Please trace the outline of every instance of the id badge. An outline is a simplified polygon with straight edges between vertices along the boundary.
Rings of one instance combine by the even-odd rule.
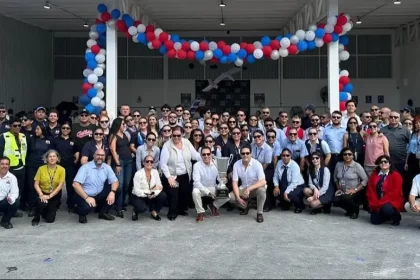
[[[358,153],[356,152],[355,151],[354,156],[354,157],[356,161],[358,157]]]
[[[53,190],[54,189],[52,185],[50,185],[49,190],[51,193]]]
[[[345,181],[346,180],[341,179],[340,181],[340,185],[342,189],[345,189],[345,184],[346,186]]]

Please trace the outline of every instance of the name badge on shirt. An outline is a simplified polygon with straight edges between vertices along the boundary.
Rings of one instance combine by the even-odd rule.
[[[50,141],[48,140],[45,141],[46,144],[50,144]]]
[[[73,146],[74,146],[74,142],[70,142],[70,145]]]
[[[54,189],[52,185],[50,185],[49,190],[51,193],[53,190]]]

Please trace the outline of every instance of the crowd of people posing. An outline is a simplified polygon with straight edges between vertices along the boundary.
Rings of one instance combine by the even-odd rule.
[[[121,106],[118,117],[112,121],[104,109],[98,117],[82,109],[77,121],[64,120],[59,122],[59,112],[39,107],[32,113],[6,118],[7,108],[0,103],[0,198],[1,226],[12,229],[11,218],[24,216],[21,211],[27,211],[34,227],[42,221],[53,223],[61,205],[62,189],[66,188],[67,197],[65,202],[69,211],[78,214],[80,223],[87,223],[87,215],[95,210],[100,219],[113,220],[117,217],[123,218],[128,206],[132,206],[131,220],[137,221],[142,213],[149,212],[152,219],[159,221],[161,208],[168,206],[167,218],[173,222],[179,215],[188,216],[190,207],[197,210],[196,222],[203,222],[207,208],[211,216],[219,217],[219,208],[224,207],[229,211],[239,208],[242,216],[255,206],[257,213],[256,222],[264,222],[263,213],[278,208],[285,212],[291,209],[298,214],[308,207],[311,215],[330,213],[333,206],[342,208],[350,219],[357,219],[361,208],[370,212],[372,224],[388,222],[395,226],[400,224],[402,211],[420,213],[420,200],[416,200],[420,190],[420,116],[411,117],[411,109],[406,107],[397,112],[385,107],[372,106],[370,111],[356,113],[357,103],[347,100],[345,112],[336,111],[317,114],[313,105],[305,106],[305,116],[290,116],[282,110],[274,120],[268,107],[248,117],[244,111],[215,113],[208,109],[201,110],[199,119],[192,118],[190,111],[179,105],[172,110],[168,104],[161,106],[161,118],[152,106],[145,116],[126,105]],[[220,178],[216,158],[230,157],[226,178]],[[224,196],[218,194],[218,189],[228,190]]]

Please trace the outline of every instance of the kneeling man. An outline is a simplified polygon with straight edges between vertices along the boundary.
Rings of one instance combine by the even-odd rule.
[[[86,215],[97,207],[99,208],[98,219],[113,220],[116,219],[108,213],[111,207],[117,199],[119,195],[117,192],[119,184],[118,180],[110,166],[102,162],[105,160],[105,151],[102,149],[97,149],[94,155],[94,160],[86,164],[81,166],[74,180],[73,185],[76,193],[75,197],[80,223],[87,223]]]
[[[10,223],[11,219],[16,213],[18,209],[19,205],[18,201],[19,191],[17,179],[13,174],[9,172],[10,162],[9,158],[3,156],[0,160],[0,210],[3,214],[1,221],[1,226],[7,229],[13,228],[13,225]]]

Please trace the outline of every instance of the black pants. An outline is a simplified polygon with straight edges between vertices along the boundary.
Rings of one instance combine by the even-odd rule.
[[[264,170],[267,185],[266,200],[264,206],[264,208],[275,208],[276,204],[276,199],[273,193],[274,191],[274,185],[273,181],[274,173],[274,168],[269,168],[269,167]]]
[[[176,217],[179,212],[183,212],[188,210],[188,205],[189,201],[192,196],[192,191],[190,183],[188,174],[184,174],[182,175],[177,175],[176,181],[178,182],[179,186],[175,188],[170,187],[167,178],[163,175],[162,185],[163,183],[164,190],[168,197],[168,202],[169,210],[167,216],[170,217]]]
[[[41,201],[38,197],[37,199],[35,211],[35,218],[39,218],[42,215],[44,219],[45,219],[47,223],[52,223],[55,221],[56,213],[57,212],[60,201],[61,196],[61,192],[60,192],[49,200],[48,201],[47,203],[41,202]],[[49,195],[48,193],[44,193],[42,194]]]
[[[75,164],[65,164],[67,165],[62,165],[66,172],[65,179],[66,188],[67,196],[66,203],[69,208],[73,208],[75,203],[72,201],[75,195],[75,191],[72,184],[74,179],[76,175],[77,168]]]
[[[401,216],[399,212],[389,203],[387,203],[382,206],[378,212],[374,211],[371,211],[371,223],[375,225],[378,225],[390,219],[394,222],[398,222],[401,220]]]
[[[1,223],[8,223],[12,220],[11,219],[16,213],[19,207],[19,200],[16,200],[13,204],[9,204],[6,197],[4,199],[0,201],[0,212],[4,213],[3,214],[1,221]]]
[[[90,197],[94,198],[96,202],[96,206],[102,214],[103,213],[108,213],[113,205],[108,205],[107,201],[106,200],[111,190],[111,185],[105,182],[103,190],[100,193],[95,196],[90,196]],[[95,209],[95,207],[90,207],[88,203],[81,197],[77,194],[74,197],[74,201],[77,206],[77,211],[79,215],[87,215]],[[115,202],[118,199],[121,192],[117,191],[115,195]]]
[[[151,199],[150,199],[146,197],[140,197],[133,195],[130,196],[130,202],[133,207],[135,214],[138,214],[146,212],[149,208],[150,211],[154,211],[158,213],[160,212],[163,207],[164,203],[166,199],[166,195],[162,190],[155,198]]]
[[[359,202],[360,192],[356,192],[356,193],[352,195],[344,194],[340,196],[335,196],[334,200],[334,204],[339,207],[344,209],[349,215],[355,214],[359,215]]]
[[[26,169],[26,187],[25,192],[27,193],[28,197],[27,203],[29,207],[29,208],[36,208],[38,195],[34,187],[34,179],[38,169],[38,167],[34,167],[28,166]]]
[[[334,174],[336,165],[338,163],[339,155],[337,154],[331,154],[331,156],[328,166],[328,168],[331,174]]]
[[[22,167],[24,168],[18,170],[14,170],[12,166],[9,170],[17,179],[18,186],[19,190],[19,196],[18,200],[20,201],[20,205],[22,208],[25,207],[27,200],[27,195],[25,194],[24,196],[23,192],[25,188],[25,167]]]
[[[288,208],[292,205],[296,207],[297,208],[302,209],[306,208],[303,202],[304,193],[303,195],[304,185],[299,185],[301,186],[298,186],[292,191],[288,194],[288,199],[289,197],[290,202],[285,200],[284,197],[284,191],[286,190],[280,190],[280,194],[277,198],[279,201],[281,207],[284,208]]]

